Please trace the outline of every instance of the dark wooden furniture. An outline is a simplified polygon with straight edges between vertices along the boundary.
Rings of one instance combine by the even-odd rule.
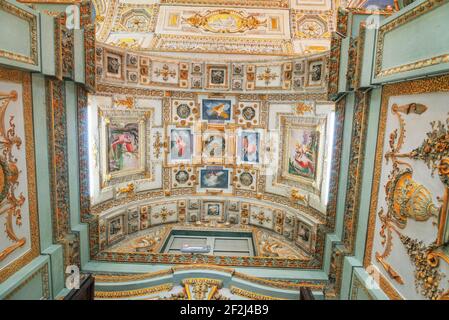
[[[63,300],[94,300],[94,293],[95,279],[91,274],[87,274],[81,282],[80,287],[79,289],[73,289],[65,296]]]
[[[310,288],[306,287],[301,287],[300,290],[300,300],[315,300]]]

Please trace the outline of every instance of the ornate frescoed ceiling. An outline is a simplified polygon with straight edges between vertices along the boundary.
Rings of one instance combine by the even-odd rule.
[[[155,53],[161,55],[181,56],[187,53],[197,53],[207,58],[225,54],[241,55],[249,57],[256,55],[269,56],[286,56],[315,53],[328,50],[330,45],[330,35],[334,28],[334,22],[336,14],[336,2],[329,0],[280,0],[276,1],[264,0],[239,1],[233,0],[224,1],[207,0],[94,0],[98,41],[117,47]]]
[[[89,144],[91,199],[92,211],[98,222],[98,229],[90,236],[98,251],[93,253],[97,261],[136,262],[186,264],[208,263],[230,266],[265,266],[317,268],[321,266],[325,226],[334,220],[328,213],[329,193],[337,178],[330,165],[335,147],[333,143],[334,131],[341,129],[341,118],[336,119],[334,103],[326,102],[327,53],[294,58],[279,58],[226,62],[200,61],[196,59],[167,58],[97,43],[96,51],[97,93],[89,96]],[[250,233],[254,243],[254,253],[246,256],[173,254],[164,252],[163,246],[172,231],[180,228],[184,230],[209,232]]]

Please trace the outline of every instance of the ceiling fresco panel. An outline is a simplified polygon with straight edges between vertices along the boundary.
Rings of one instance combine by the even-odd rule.
[[[117,47],[164,54],[171,53],[171,57],[183,52],[192,52],[201,53],[207,59],[223,53],[244,55],[251,59],[253,54],[280,56],[321,52],[329,40],[335,18],[334,10],[329,0],[310,1],[296,0],[291,2],[282,0],[276,1],[255,0],[247,1],[221,1],[196,0],[192,1],[176,0],[150,1],[94,0],[96,19],[97,41]],[[304,39],[316,41],[305,48],[293,43]]]

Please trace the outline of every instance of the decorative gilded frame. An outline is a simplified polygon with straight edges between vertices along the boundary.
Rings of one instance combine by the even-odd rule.
[[[127,216],[125,213],[121,213],[108,218],[106,223],[107,241],[108,245],[110,245],[119,241],[126,237],[127,233]],[[112,236],[111,237],[110,230],[110,226],[112,221],[117,220],[115,219],[120,219],[121,223],[121,230],[120,234]]]
[[[0,270],[0,284],[17,271],[39,255],[40,251],[40,243],[38,219],[36,185],[35,149],[34,140],[33,117],[31,78],[30,73],[23,72],[18,70],[8,69],[0,67],[0,81],[4,81],[22,84],[23,114],[25,141],[26,167],[27,177],[30,235],[31,246],[29,250]]]
[[[0,57],[10,59],[14,61],[26,63],[37,66],[39,64],[38,59],[38,50],[37,27],[38,29],[37,20],[37,16],[6,1],[0,1],[0,9],[17,17],[28,22],[30,30],[30,55],[28,56],[21,54],[15,53],[0,49]]]
[[[288,180],[300,183],[313,188],[319,192],[321,189],[322,174],[323,170],[325,146],[326,126],[326,121],[324,118],[319,120],[316,124],[308,123],[291,123],[288,116],[280,116],[281,128],[281,143],[282,155],[280,158],[281,163],[279,165],[278,180]],[[290,129],[315,129],[319,134],[319,139],[318,152],[315,167],[316,172],[314,178],[298,177],[292,175],[288,173],[288,148],[290,140]],[[295,119],[294,121],[307,121],[307,117]],[[313,120],[317,118],[309,118]]]
[[[295,236],[294,242],[301,248],[307,252],[309,253],[312,251],[314,242],[314,238],[316,238],[316,231],[314,226],[300,219],[298,219],[298,220],[295,227],[295,232],[294,236]],[[308,230],[310,232],[309,237],[308,243],[302,240],[303,239],[299,240],[299,233],[300,225],[304,225]]]
[[[229,80],[230,76],[229,69],[229,65],[227,64],[215,64],[213,65],[207,65],[206,68],[206,87],[209,89],[221,89],[225,90],[229,89]],[[224,82],[221,84],[215,84],[211,82],[212,78],[211,74],[213,70],[219,70],[223,71],[224,75]]]
[[[375,230],[374,226],[376,221],[380,184],[382,169],[383,151],[386,134],[386,124],[389,101],[391,97],[398,96],[439,92],[449,92],[449,75],[435,77],[415,80],[385,85],[382,90],[382,98],[378,131],[374,172],[372,186],[372,192],[368,222],[368,229],[363,264],[366,269],[372,265],[372,255]],[[376,271],[379,281],[379,286],[390,299],[397,300],[402,300],[403,298],[395,289],[389,281],[382,275]]]
[[[307,61],[307,69],[306,86],[309,87],[319,87],[323,86],[325,76],[326,72],[326,62],[322,59],[312,59]],[[316,81],[312,81],[312,74],[311,70],[312,66],[316,66],[314,65],[319,65],[321,66],[320,70],[320,80]]]
[[[201,136],[196,134],[196,129],[192,126],[180,127],[173,125],[166,126],[167,147],[167,151],[165,155],[165,160],[164,165],[169,167],[174,166],[176,167],[183,164],[186,165],[195,164],[198,162],[198,158],[201,158],[201,152],[198,152],[198,148],[200,148],[201,144]],[[172,156],[171,144],[172,140],[172,131],[190,131],[191,155],[188,159],[173,159]]]
[[[101,185],[104,187],[112,180],[129,176],[141,174],[148,178],[151,178],[151,170],[150,166],[151,162],[149,161],[150,155],[148,151],[148,132],[150,132],[151,126],[150,122],[152,111],[150,110],[143,110],[138,112],[125,110],[121,111],[105,110],[99,110],[100,141],[101,177]],[[138,124],[139,132],[139,153],[140,159],[139,168],[130,170],[121,170],[117,172],[110,172],[108,162],[108,133],[111,123],[119,122],[121,121],[134,122]]]
[[[226,219],[224,215],[226,210],[226,205],[225,201],[221,200],[223,201],[206,200],[201,202],[201,206],[202,206],[201,210],[202,220],[206,221],[210,221],[221,222]],[[208,205],[218,205],[220,209],[219,215],[215,216],[211,216],[207,214]]]
[[[254,90],[283,90],[283,83],[284,79],[283,74],[284,69],[282,64],[257,64],[255,65],[251,65],[254,71],[254,80],[250,80],[254,83]],[[270,81],[263,78],[263,75],[270,76],[268,75],[273,73],[267,73],[268,69],[278,68],[279,74],[274,74],[279,80],[279,85],[270,85]],[[246,77],[248,82],[250,81],[248,75],[252,69],[247,67],[247,72]],[[260,81],[265,81],[265,85],[258,85],[257,82]],[[262,74],[258,71],[261,69],[265,69]]]
[[[203,164],[214,165],[218,165],[231,164],[234,157],[232,145],[233,141],[234,143],[233,131],[226,128],[225,124],[220,124],[208,123],[206,129],[202,130],[201,139],[201,149],[200,151]],[[222,156],[218,157],[210,157],[204,154],[205,140],[209,137],[214,135],[219,136],[223,139],[224,144],[224,148]]]
[[[247,129],[239,128],[236,132],[235,136],[236,154],[235,152],[236,161],[236,165],[241,166],[246,166],[250,165],[257,166],[262,165],[264,157],[265,156],[263,151],[262,144],[264,140],[264,130],[258,128],[254,129]],[[258,161],[244,161],[241,156],[239,147],[241,142],[240,141],[243,137],[244,132],[245,133],[255,134],[258,135],[258,143],[257,147],[258,155]]]
[[[428,0],[393,20],[383,25],[379,29],[376,43],[375,62],[375,78],[390,76],[396,74],[415,70],[443,63],[449,63],[449,53],[401,65],[387,69],[382,68],[384,40],[386,34],[391,31],[400,27],[430,11],[448,2],[444,0]]]

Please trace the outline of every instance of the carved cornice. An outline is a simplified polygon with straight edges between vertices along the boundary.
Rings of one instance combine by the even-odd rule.
[[[272,1],[268,0],[246,0],[243,2],[240,0],[161,0],[162,4],[190,5],[206,6],[207,5],[219,6],[234,7],[246,7],[269,8],[289,8],[288,0],[276,0]]]
[[[253,292],[246,290],[233,286],[231,286],[230,289],[231,293],[239,296],[253,300],[282,300],[284,299],[277,298],[272,296],[264,295]]]
[[[122,299],[127,298],[140,297],[157,293],[166,291],[170,291],[173,287],[173,284],[169,283],[165,283],[167,284],[162,284],[157,286],[141,289],[130,290],[124,291],[95,291],[95,298],[106,299]]]

